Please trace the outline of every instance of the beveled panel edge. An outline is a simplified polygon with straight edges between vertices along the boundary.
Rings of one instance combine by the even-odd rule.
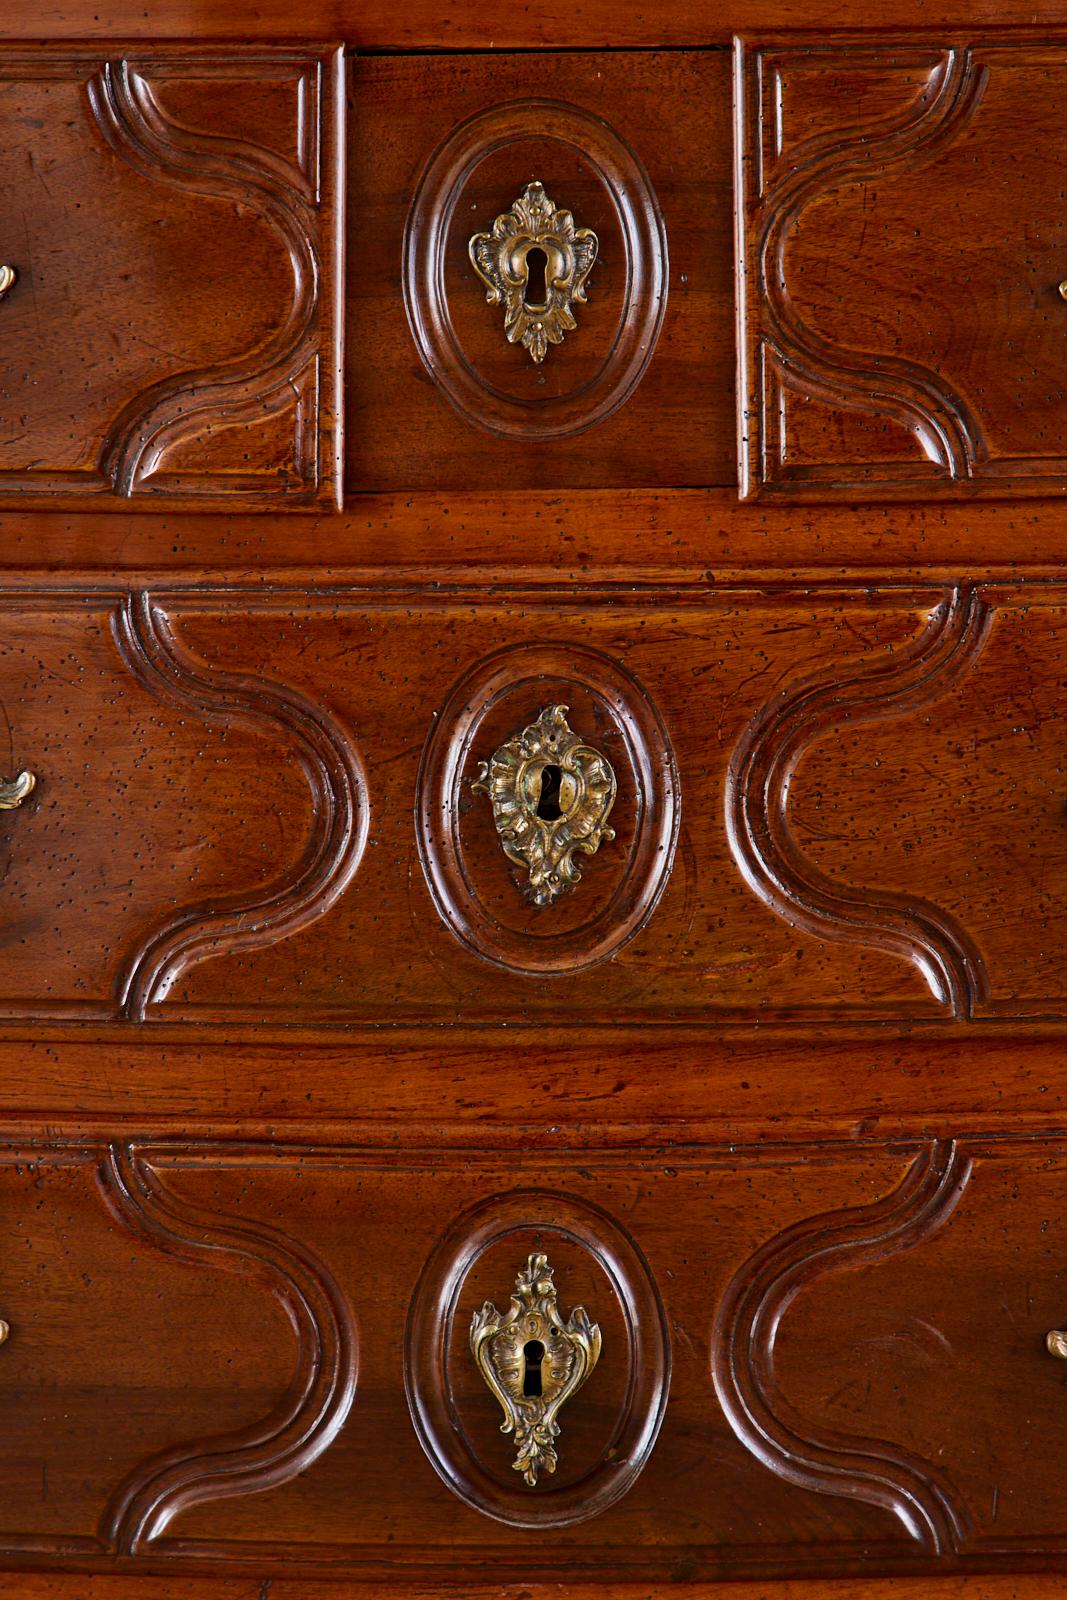
[[[473,425],[506,438],[536,443],[569,437],[593,427],[626,403],[653,357],[665,313],[669,284],[668,245],[665,225],[653,185],[638,155],[611,125],[593,112],[568,103],[532,98],[508,101],[476,113],[454,129],[427,162],[408,212],[403,241],[403,296],[410,332],[426,371],[454,408]],[[454,329],[444,285],[442,259],[457,195],[477,164],[490,153],[533,132],[544,139],[568,144],[580,151],[611,194],[624,238],[627,258],[626,294],[613,343],[594,377],[575,390],[536,404],[506,396],[480,377],[466,357]]]
[[[227,197],[257,213],[288,249],[293,271],[293,302],[283,338],[274,338],[270,362],[258,370],[233,363],[163,379],[121,404],[104,439],[97,467],[37,482],[33,474],[0,473],[0,514],[21,522],[27,514],[96,515],[104,503],[108,514],[195,515],[301,513],[340,512],[343,494],[343,452],[345,61],[343,44],[259,39],[238,49],[200,38],[137,37],[134,30],[121,43],[110,35],[82,42],[67,34],[61,45],[9,37],[0,22],[0,73],[7,62],[50,77],[62,65],[90,71],[86,116],[116,153],[150,182],[216,195],[209,183],[222,181]],[[226,158],[218,150],[241,143],[171,124],[146,88],[147,100],[130,91],[139,70],[180,66],[253,69],[265,63],[303,67],[315,76],[316,170],[314,176],[285,172],[287,164],[265,151],[261,170],[249,166],[248,147]],[[296,396],[299,405],[293,428],[303,449],[303,481],[293,488],[233,486],[224,472],[206,476],[201,486],[137,487],[138,463],[167,431],[180,442],[197,437],[193,418],[216,411],[229,418],[236,406],[267,418]],[[222,179],[190,176],[183,137],[205,168],[215,159],[225,171]],[[332,295],[321,294],[324,276],[334,286]]]
[[[587,1200],[559,1191],[530,1188],[484,1199],[453,1219],[435,1246],[412,1295],[404,1339],[404,1383],[410,1416],[421,1445],[435,1472],[461,1500],[496,1521],[521,1529],[564,1528],[589,1520],[612,1506],[632,1488],[654,1448],[665,1415],[670,1384],[671,1348],[666,1313],[650,1268],[636,1241],[611,1214]],[[593,1258],[615,1290],[627,1327],[630,1378],[626,1406],[613,1437],[611,1456],[573,1485],[531,1495],[518,1485],[501,1484],[488,1469],[481,1467],[460,1428],[448,1388],[446,1350],[452,1336],[456,1305],[467,1277],[482,1253],[512,1233],[540,1227],[546,1236],[561,1234]]]
[[[610,958],[648,923],[670,878],[681,822],[680,782],[671,741],[657,709],[639,682],[623,665],[589,645],[559,641],[505,647],[475,662],[452,687],[433,722],[422,753],[416,788],[416,829],[419,859],[435,907],[452,934],[474,955],[518,975],[575,974]],[[498,923],[473,887],[459,833],[458,794],[482,720],[499,702],[549,674],[594,695],[627,747],[638,790],[637,830],[627,867],[609,904],[588,923],[572,931],[534,941]]]

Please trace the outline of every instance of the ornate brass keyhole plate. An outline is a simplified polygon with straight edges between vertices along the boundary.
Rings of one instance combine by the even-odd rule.
[[[572,304],[587,302],[585,283],[598,254],[597,234],[586,228],[576,228],[571,212],[558,209],[537,180],[529,184],[510,210],[496,217],[491,232],[474,233],[469,242],[470,261],[487,288],[487,302],[504,307],[507,341],[523,345],[537,365],[543,362],[550,344],[562,344],[565,333],[577,328]],[[530,280],[536,266],[536,285]]]
[[[493,807],[494,822],[507,857],[528,872],[527,896],[538,906],[547,906],[580,880],[582,874],[574,858],[577,853],[595,854],[602,841],[611,841],[616,835],[606,823],[616,798],[616,777],[607,759],[573,732],[566,721],[567,705],[543,707],[536,720],[497,749],[488,762],[482,761],[472,788],[489,796]]]
[[[531,1254],[517,1278],[509,1309],[502,1315],[490,1301],[472,1317],[471,1349],[482,1376],[504,1411],[501,1433],[514,1435],[517,1453],[513,1466],[531,1488],[536,1486],[540,1472],[553,1473],[557,1464],[558,1412],[590,1376],[599,1359],[602,1341],[599,1326],[591,1323],[583,1307],[575,1307],[566,1323],[560,1318],[552,1268],[545,1254]]]
[[[0,810],[15,810],[32,793],[36,786],[36,776],[28,770],[22,770],[12,779],[0,778]]]

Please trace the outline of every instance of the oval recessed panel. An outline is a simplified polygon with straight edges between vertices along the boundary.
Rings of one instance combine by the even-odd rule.
[[[427,370],[458,410],[475,424],[505,437],[544,441],[578,433],[611,415],[632,393],[654,351],[667,302],[668,272],[666,235],[655,191],[637,155],[602,118],[577,106],[546,100],[523,100],[489,108],[459,126],[431,159],[414,198],[404,237],[404,301],[415,342]],[[539,180],[556,206],[573,214],[575,226],[593,231],[600,243],[585,302],[572,307],[578,325],[536,365],[522,346],[507,343],[502,308],[486,304],[486,289],[471,265],[468,246],[472,234],[491,231],[496,217],[508,213],[528,183]]]
[[[670,1376],[670,1349],[665,1314],[649,1268],[634,1241],[604,1211],[575,1197],[540,1191],[518,1191],[483,1202],[456,1220],[439,1243],[423,1273],[412,1300],[405,1337],[405,1379],[409,1408],[420,1442],[437,1473],[462,1500],[491,1517],[515,1527],[561,1527],[583,1521],[607,1509],[633,1486],[653,1447],[664,1415]],[[594,1371],[559,1414],[558,1465],[530,1487],[515,1469],[516,1440],[501,1431],[502,1410],[481,1376],[470,1347],[471,1320],[489,1300],[503,1313],[508,1308],[517,1273],[535,1252],[547,1255],[554,1273],[560,1314],[566,1320],[580,1304],[602,1333],[602,1350]]]
[[[540,976],[577,972],[609,958],[649,920],[669,876],[678,833],[680,806],[676,766],[667,732],[645,691],[619,663],[592,648],[560,641],[506,649],[481,660],[456,685],[436,718],[422,755],[416,805],[420,861],[438,912],[456,937],[481,958],[517,973]],[[615,837],[602,843],[595,855],[578,857],[582,879],[550,905],[532,905],[523,869],[507,858],[496,830],[492,804],[472,787],[482,763],[549,705],[567,705],[569,726],[609,761],[618,785],[610,820]]]

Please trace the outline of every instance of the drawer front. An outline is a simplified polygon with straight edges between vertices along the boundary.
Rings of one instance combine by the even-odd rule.
[[[994,40],[943,41],[871,36],[860,44],[820,40],[745,44],[737,56],[743,163],[742,491],[751,495],[933,496],[1061,493],[1067,483],[1067,394],[1062,379],[1067,339],[1067,306],[1059,289],[1067,274],[1067,233],[1053,151],[1067,104],[1063,44],[1008,35]]]
[[[327,1147],[142,1144],[2,1148],[0,1194],[6,1243],[0,1268],[0,1311],[11,1331],[1,1348],[0,1547],[6,1558],[93,1566],[116,1560],[411,1574],[446,1563],[457,1581],[491,1567],[498,1582],[553,1578],[592,1562],[601,1580],[920,1568],[1062,1556],[1067,1525],[1057,1482],[1065,1370],[1045,1344],[1067,1313],[1064,1142],[1005,1138],[883,1147],[829,1143],[772,1149],[709,1148],[661,1155],[391,1151],[386,1155]],[[502,1432],[506,1399],[534,1365],[546,1404],[570,1384],[549,1434],[556,1466],[514,1471],[523,1431]],[[506,1335],[518,1316],[520,1336],[540,1332],[551,1349],[515,1357]],[[575,1350],[596,1348],[574,1387]]]
[[[4,361],[0,401],[6,424],[0,444],[0,499],[16,507],[45,496],[52,505],[188,504],[199,508],[332,505],[340,490],[339,169],[341,54],[257,47],[152,46],[124,58],[86,48],[0,51],[0,127],[6,152],[0,259],[9,270],[0,309]]]
[[[0,923],[0,1000],[8,1020],[146,1020],[251,1026],[453,1021],[516,1024],[777,1021],[937,1020],[964,1025],[1067,1016],[1061,952],[1067,931],[1067,775],[1062,744],[1065,599],[1054,590],[714,594],[577,607],[561,599],[370,601],[349,590],[315,602],[296,592],[252,596],[8,597],[3,610],[0,697],[11,730]]]
[[[359,58],[351,64],[348,381],[355,422],[348,435],[347,476],[350,489],[475,490],[725,483],[735,482],[729,65],[726,52]],[[525,260],[530,248],[552,252],[551,282],[564,286],[550,297]]]

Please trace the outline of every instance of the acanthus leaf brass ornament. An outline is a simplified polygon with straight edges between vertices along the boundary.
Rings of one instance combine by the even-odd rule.
[[[0,810],[10,810],[18,807],[36,787],[36,776],[27,770],[21,770],[14,779],[9,780],[0,778]]]
[[[1046,1347],[1050,1354],[1060,1359],[1067,1360],[1067,1332],[1060,1330],[1053,1330],[1046,1335]]]
[[[3,298],[13,286],[16,280],[17,275],[15,269],[3,263],[0,267],[0,298]]]
[[[545,1254],[531,1254],[518,1276],[510,1307],[502,1316],[490,1301],[472,1316],[470,1347],[482,1376],[505,1413],[500,1432],[514,1435],[517,1452],[513,1467],[530,1487],[536,1487],[539,1473],[554,1473],[557,1463],[558,1413],[591,1375],[601,1354],[602,1338],[598,1325],[591,1323],[583,1307],[575,1306],[566,1324],[559,1314],[553,1271]]]
[[[588,228],[576,228],[571,212],[557,208],[538,180],[529,183],[510,211],[497,216],[490,232],[474,233],[469,242],[470,261],[487,288],[487,303],[504,306],[507,341],[522,344],[537,365],[543,362],[550,344],[558,345],[577,325],[572,309],[574,303],[587,303],[585,284],[599,249],[597,235]],[[544,258],[544,299],[530,300],[531,253],[539,250]]]
[[[528,872],[527,896],[539,907],[549,906],[582,877],[574,857],[578,852],[594,855],[602,842],[616,837],[607,822],[618,791],[614,771],[605,757],[575,734],[566,721],[567,705],[552,705],[542,708],[536,720],[497,748],[488,762],[482,761],[472,790],[486,794],[491,800],[496,829],[507,857]]]

